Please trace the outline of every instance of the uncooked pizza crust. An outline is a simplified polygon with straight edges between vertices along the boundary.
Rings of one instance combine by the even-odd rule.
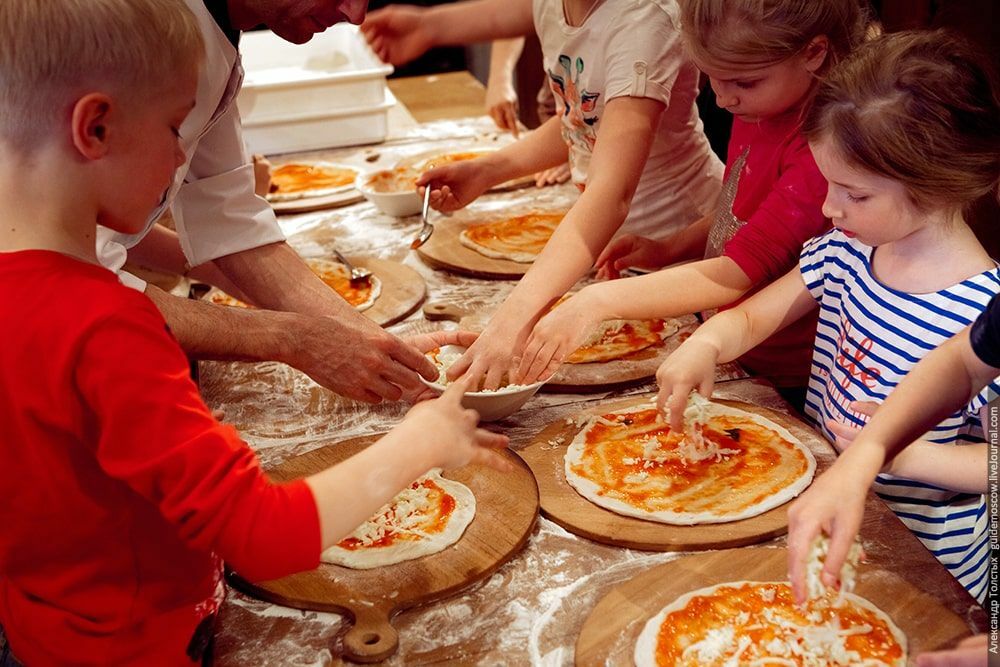
[[[339,543],[325,550],[321,555],[321,561],[355,569],[372,569],[435,554],[458,542],[475,516],[476,500],[470,489],[459,482],[442,477],[438,468],[430,472],[398,495],[393,501],[380,509],[374,516]],[[443,527],[432,527],[437,521],[437,505],[434,492],[419,492],[418,486],[428,480],[454,499],[454,508],[446,518]],[[388,545],[364,546],[365,542],[383,537],[387,532],[397,536]],[[351,548],[340,546],[361,540],[361,545]]]
[[[271,169],[271,191],[265,196],[269,202],[281,202],[309,198],[321,197],[347,191],[354,187],[354,183],[359,171],[352,167],[322,162],[312,163],[289,163]]]
[[[742,654],[750,652],[753,643],[749,632],[740,629],[750,624],[760,624],[760,618],[753,619],[747,611],[737,613],[729,604],[706,615],[706,621],[712,625],[697,637],[683,637],[686,646],[680,662],[674,661],[672,665],[699,667],[710,665],[749,664],[770,666],[800,664],[790,660],[793,644],[815,656],[816,661],[807,663],[821,667],[847,664],[886,665],[890,667],[903,667],[906,663],[906,637],[886,613],[864,598],[845,592],[841,606],[811,606],[806,609],[815,619],[802,625],[767,624],[774,629],[774,637],[757,652],[741,660]],[[668,615],[685,609],[694,598],[713,596],[722,589],[747,587],[747,595],[756,597],[755,603],[763,607],[763,613],[788,621],[788,616],[775,614],[775,607],[794,608],[789,584],[782,582],[733,581],[702,588],[683,595],[662,610],[646,623],[635,645],[634,662],[637,667],[658,667],[657,646],[661,629]],[[873,616],[875,621],[883,623],[891,638],[899,647],[901,654],[898,658],[874,662],[863,662],[865,658],[845,645],[844,638],[849,634],[867,634],[877,627],[872,625],[845,627],[840,623],[847,617],[839,615],[841,610]],[[775,598],[779,595],[783,604],[775,605]]]
[[[306,262],[314,272],[339,294],[359,311],[364,311],[371,307],[380,296],[382,288],[381,280],[373,274],[369,277],[367,285],[363,283],[357,286],[351,285],[349,272],[343,264],[320,259],[307,259]]]
[[[655,404],[651,402],[607,415],[590,418],[568,447],[564,459],[566,480],[579,494],[594,504],[622,515],[669,524],[686,525],[729,522],[756,516],[781,505],[798,495],[809,485],[815,472],[816,462],[812,453],[785,428],[761,416],[717,403],[710,403],[707,414],[711,423],[718,422],[725,431],[753,425],[758,436],[772,434],[788,445],[778,450],[768,448],[767,457],[777,451],[783,466],[765,459],[764,443],[750,445],[754,433],[745,433],[746,447],[733,440],[735,449],[720,448],[710,455],[700,452],[688,455],[694,462],[684,457],[684,440],[679,444],[654,438],[654,432],[662,434],[669,427],[655,418]],[[611,438],[601,447],[610,458],[601,461],[586,444],[588,432],[620,428],[619,434],[632,436]],[[582,473],[589,472],[594,476],[593,466],[603,473],[621,474],[621,489],[599,484]],[[772,475],[752,478],[741,485],[736,472],[750,470],[751,465]],[[683,473],[678,480],[655,474],[659,466],[679,466]],[[761,498],[761,485],[783,485]],[[643,498],[644,506],[627,502],[630,493]],[[627,456],[613,451],[619,445],[631,453]],[[636,425],[623,424],[627,421],[642,422]],[[689,470],[701,476],[690,475]]]
[[[535,261],[563,217],[564,213],[532,213],[470,226],[460,232],[459,237],[460,244],[487,257],[523,263],[530,263]]]
[[[360,285],[356,287],[351,285],[348,271],[343,265],[323,260],[305,260],[313,271],[358,311],[364,311],[373,306],[380,295],[382,287],[380,279],[374,275],[369,276],[368,285]],[[247,304],[216,288],[207,297],[211,302],[220,305],[247,308]]]
[[[616,360],[660,344],[664,340],[678,331],[680,326],[675,319],[656,319],[654,320],[609,320],[602,322],[588,338],[572,353],[567,357],[564,363],[573,364],[598,363]]]

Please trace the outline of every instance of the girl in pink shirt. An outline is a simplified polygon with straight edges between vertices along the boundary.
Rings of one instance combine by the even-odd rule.
[[[827,187],[799,130],[803,112],[821,76],[863,39],[865,18],[857,0],[786,1],[765,5],[751,0],[693,0],[682,5],[682,31],[687,46],[701,70],[708,75],[720,105],[735,114],[723,190],[714,218],[708,216],[661,242],[629,235],[610,245],[597,260],[598,276],[616,278],[624,266],[655,268],[684,261],[699,260],[640,277],[590,285],[539,321],[529,338],[517,375],[521,383],[551,374],[601,320],[675,316],[733,305],[795,266],[802,243],[830,228],[821,210]],[[807,381],[816,319],[812,315],[765,342],[740,359],[749,369],[767,376],[797,402]]]

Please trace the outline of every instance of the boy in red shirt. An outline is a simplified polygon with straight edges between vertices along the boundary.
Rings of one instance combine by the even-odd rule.
[[[475,462],[507,467],[494,448],[504,446],[507,438],[476,428],[476,414],[460,407],[461,382],[436,401],[416,406],[396,429],[350,460],[301,481],[272,484],[233,429],[215,422],[188,376],[186,359],[150,299],[121,285],[95,258],[95,227],[99,223],[126,235],[139,231],[185,159],[178,143],[179,128],[193,105],[202,46],[195,20],[181,0],[20,0],[0,5],[0,241],[0,489],[0,620],[15,658],[25,664],[191,664],[202,659],[223,594],[222,558],[249,579],[270,579],[318,566],[321,550],[341,539],[414,479],[433,467],[453,467]]]

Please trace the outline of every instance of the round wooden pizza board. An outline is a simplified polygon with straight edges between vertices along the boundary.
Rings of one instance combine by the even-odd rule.
[[[731,548],[762,542],[787,533],[787,507],[782,505],[754,517],[726,523],[687,526],[666,524],[624,516],[595,505],[576,492],[565,479],[564,458],[567,448],[582,427],[561,420],[547,426],[534,437],[530,445],[518,452],[534,473],[540,492],[542,514],[573,533],[595,541],[622,547],[653,551],[674,551]],[[717,400],[716,402],[760,415],[786,428],[812,452],[817,461],[817,475],[831,465],[835,457],[831,448],[822,437],[806,425],[791,417],[769,409],[737,401]],[[649,402],[656,395],[650,394],[592,408],[581,414],[583,418]]]
[[[292,200],[270,202],[272,208],[276,214],[286,214],[305,213],[350,205],[364,200],[362,193],[353,187],[343,191],[317,197],[308,197]]]
[[[749,548],[685,556],[653,568],[614,588],[599,601],[584,623],[575,647],[575,664],[579,666],[633,665],[634,646],[646,622],[678,597],[694,590],[729,581],[787,581],[786,549],[782,548]],[[915,654],[945,646],[971,633],[965,623],[931,596],[921,591],[897,575],[872,563],[860,565],[855,593],[869,600],[887,614],[907,637],[909,664],[913,663]]]
[[[690,315],[675,319],[679,328],[675,333],[664,339],[663,344],[647,348],[621,358],[601,363],[564,364],[543,387],[541,391],[559,393],[591,393],[623,388],[644,383],[654,377],[660,365],[698,326],[697,318]],[[427,302],[423,308],[424,317],[430,320],[452,320],[458,322],[460,328],[481,333],[488,321],[489,314],[469,312],[456,305],[438,302]]]
[[[487,257],[463,245],[459,239],[460,232],[475,223],[455,217],[433,216],[431,221],[434,227],[434,231],[430,238],[416,250],[419,257],[432,268],[451,271],[477,278],[496,279],[520,279],[527,271],[531,264]]]
[[[390,621],[401,611],[450,596],[490,576],[517,553],[525,544],[535,523],[538,511],[538,490],[531,473],[516,454],[505,452],[516,470],[504,474],[487,467],[472,466],[445,473],[445,477],[462,482],[474,492],[477,504],[476,515],[459,542],[439,553],[389,566],[364,571],[323,563],[315,570],[267,582],[250,583],[232,571],[229,576],[231,583],[251,595],[288,607],[348,614],[354,620],[343,641],[345,657],[356,662],[378,662],[391,656],[398,649],[398,635]],[[320,471],[343,460],[367,447],[378,436],[367,436],[332,444],[291,459],[268,472],[273,479],[283,481],[304,477]]]
[[[349,261],[357,267],[367,268],[382,281],[381,294],[370,308],[361,313],[381,326],[385,327],[400,321],[415,311],[426,298],[426,283],[417,271],[398,262],[378,258],[348,257]]]

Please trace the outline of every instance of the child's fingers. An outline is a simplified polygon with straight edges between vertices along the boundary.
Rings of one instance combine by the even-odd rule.
[[[484,465],[505,473],[511,472],[515,470],[515,465],[504,456],[497,451],[489,449],[477,449],[474,454],[470,463],[480,465]]]
[[[879,404],[873,401],[852,401],[849,406],[851,410],[858,412],[869,417],[873,416],[879,407]]]
[[[470,348],[456,361],[450,366],[446,373],[446,377],[448,381],[452,381],[464,375],[472,375],[477,377],[481,374],[480,370],[471,368],[476,360],[476,359]],[[475,369],[475,373],[469,372]]]
[[[503,365],[496,360],[494,360],[487,369],[483,389],[489,391],[495,390],[500,387],[504,370]]]
[[[822,577],[824,584],[831,588],[839,585],[841,571],[857,534],[857,528],[842,523],[846,518],[842,517],[834,517],[827,556],[824,562]]]
[[[671,394],[667,402],[667,407],[669,411],[671,430],[680,433],[684,431],[684,412],[686,408],[691,387],[687,385],[675,385]]]
[[[698,393],[706,399],[710,399],[714,390],[714,374],[708,376],[699,384]]]
[[[554,350],[552,345],[534,337],[526,348],[517,372],[517,383],[530,383],[536,381],[548,366]]]
[[[483,428],[477,428],[473,435],[475,445],[491,449],[506,449],[509,445],[509,436],[502,434],[493,432]]]
[[[818,524],[801,514],[801,501],[793,505],[789,512],[789,529],[787,541],[787,558],[788,574],[794,600],[798,604],[802,604],[806,601],[807,595],[805,582],[806,574],[806,561],[812,544],[820,532]]]

